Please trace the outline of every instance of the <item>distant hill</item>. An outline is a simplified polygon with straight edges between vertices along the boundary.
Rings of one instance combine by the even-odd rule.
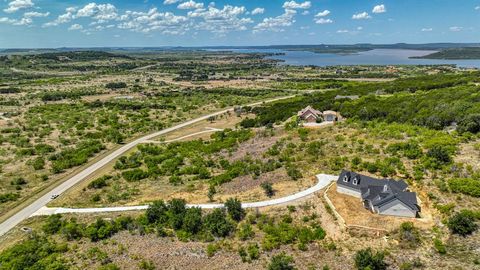
[[[427,55],[419,57],[415,57],[413,58],[426,59],[432,59],[455,60],[460,60],[465,59],[463,60],[476,59],[480,59],[480,47],[465,47],[461,48],[450,48],[446,49]]]

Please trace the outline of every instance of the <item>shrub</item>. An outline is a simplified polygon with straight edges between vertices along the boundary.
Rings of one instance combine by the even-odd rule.
[[[473,213],[473,212],[467,210],[463,210],[458,213],[454,214],[448,221],[447,225],[451,231],[452,233],[461,235],[462,236],[466,236],[473,233],[474,232],[478,229],[478,225],[475,222],[475,217]]]
[[[434,242],[434,246],[438,253],[442,254],[446,254],[447,250],[446,252],[446,248],[445,246],[441,240],[437,238],[435,238],[433,244]]]
[[[207,247],[206,252],[208,257],[213,257],[218,250],[218,245],[211,243],[207,245]]]
[[[165,214],[168,209],[166,205],[163,200],[157,200],[159,201],[155,201],[147,208],[146,213],[147,221],[150,223],[165,222],[166,218]]]
[[[231,222],[226,219],[226,216],[225,209],[221,208],[216,208],[218,209],[215,209],[210,213],[205,216],[204,220],[205,228],[211,233],[215,236],[220,237],[225,237],[229,235],[233,230],[234,226]]]
[[[104,187],[107,186],[107,182],[105,182],[113,177],[111,176],[106,175],[96,179],[89,183],[87,187],[90,189],[99,189]]]
[[[62,218],[61,220],[61,215],[57,214],[56,214],[48,217],[46,222],[42,227],[44,232],[51,235],[59,232],[61,229],[63,225]]]
[[[112,89],[117,89],[126,88],[127,86],[128,85],[124,82],[110,82],[105,85],[106,88],[110,89],[114,90]]]
[[[242,220],[243,219],[245,215],[245,211],[242,207],[241,202],[236,198],[229,198],[224,204],[230,217],[237,222]]]
[[[411,247],[415,247],[419,244],[420,240],[420,236],[418,231],[414,226],[412,222],[403,222],[400,226],[400,238],[403,242],[408,244]]]
[[[251,225],[247,223],[244,223],[239,225],[239,228],[237,232],[237,235],[239,239],[244,241],[248,239],[251,239],[255,234],[253,230]]]
[[[20,196],[19,194],[15,193],[3,193],[5,194],[0,194],[0,203],[4,203],[6,202],[13,201],[17,200]]]
[[[187,208],[184,218],[183,223],[183,229],[187,232],[192,234],[196,234],[197,233],[201,230],[202,226],[202,209],[197,207]]]
[[[295,268],[293,264],[294,262],[293,257],[287,255],[283,252],[275,256],[273,256],[268,266],[268,270],[291,270],[295,269]]]
[[[139,264],[139,268],[145,270],[153,270],[157,269],[155,265],[152,261],[142,260]]]
[[[297,180],[303,177],[301,172],[298,169],[291,165],[290,165],[286,167],[287,173],[287,175],[293,180]]]
[[[258,244],[256,243],[252,243],[248,245],[247,250],[248,255],[251,260],[255,260],[259,258],[260,257],[259,248]]]
[[[455,179],[450,179],[448,180],[448,184],[452,192],[466,194],[475,197],[480,197],[480,180],[476,179],[466,178],[453,178]]]
[[[387,265],[384,261],[385,254],[382,252],[376,252],[374,253],[371,248],[367,248],[367,249],[360,250],[356,252],[354,259],[356,268],[360,270],[383,270],[387,269]]]
[[[261,186],[264,191],[266,195],[266,196],[271,197],[276,193],[274,192],[272,184],[268,182],[263,182],[261,185]]]
[[[34,236],[1,252],[0,255],[0,268],[3,269],[15,270],[34,269],[49,269],[64,270],[68,269],[61,258],[62,253],[67,251],[67,245],[60,245],[41,236],[33,235]]]
[[[122,172],[122,177],[127,181],[132,182],[141,180],[146,178],[149,177],[149,173],[140,169],[135,169],[131,170]]]

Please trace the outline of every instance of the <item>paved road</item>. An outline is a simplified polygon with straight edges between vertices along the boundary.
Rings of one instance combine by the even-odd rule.
[[[53,194],[61,194],[76,184],[80,182],[96,171],[100,169],[126,152],[139,144],[143,143],[156,137],[185,127],[207,119],[213,116],[217,116],[233,110],[233,108],[229,108],[224,110],[209,114],[177,125],[145,136],[137,139],[124,145],[113,152],[62,183],[49,192],[27,206],[0,224],[0,236],[3,235],[18,224],[29,217],[43,207],[50,201]],[[283,99],[294,97],[295,95],[281,97],[265,101],[258,102],[247,105],[249,106],[257,106],[263,103],[268,103]]]
[[[285,204],[295,201],[310,195],[328,186],[331,182],[336,180],[339,176],[323,174],[316,175],[318,181],[317,184],[307,189],[291,195],[280,198],[265,201],[245,203],[241,203],[243,208],[255,208],[278,205]],[[117,212],[129,211],[144,210],[148,208],[148,205],[142,205],[138,206],[107,207],[101,208],[55,208],[43,207],[32,215],[48,215],[70,213],[94,213]],[[206,209],[220,208],[224,206],[223,204],[188,204],[187,207],[198,207]]]

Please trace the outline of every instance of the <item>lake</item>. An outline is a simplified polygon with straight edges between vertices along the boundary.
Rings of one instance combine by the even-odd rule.
[[[281,64],[303,66],[303,65],[326,66],[357,65],[436,65],[447,64],[456,65],[459,67],[480,68],[480,60],[451,60],[417,59],[412,59],[409,57],[422,56],[430,54],[436,51],[417,50],[397,49],[378,49],[352,54],[315,53],[307,51],[290,51],[274,49],[229,49],[229,51],[252,53],[282,53],[285,55],[276,55],[267,57],[267,58],[285,61]]]

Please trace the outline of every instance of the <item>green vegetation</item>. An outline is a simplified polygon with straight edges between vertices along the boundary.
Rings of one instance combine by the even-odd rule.
[[[476,223],[476,219],[480,219],[471,211],[467,210],[463,210],[458,213],[455,214],[449,219],[447,224],[452,233],[464,236],[470,235],[478,229],[478,225]]]
[[[430,54],[420,57],[416,57],[414,58],[429,59],[447,59],[451,60],[472,59],[480,59],[480,48],[478,47],[465,47],[463,48],[450,48],[442,50],[441,51]]]
[[[268,270],[292,270],[296,269],[293,265],[294,261],[292,257],[287,255],[284,253],[280,253],[280,254],[273,256],[268,266]]]
[[[355,262],[355,266],[360,270],[386,270],[388,265],[384,262],[384,258],[385,256],[384,252],[375,252],[371,250],[373,249],[368,248],[366,249],[360,250],[356,253],[354,258]]]

